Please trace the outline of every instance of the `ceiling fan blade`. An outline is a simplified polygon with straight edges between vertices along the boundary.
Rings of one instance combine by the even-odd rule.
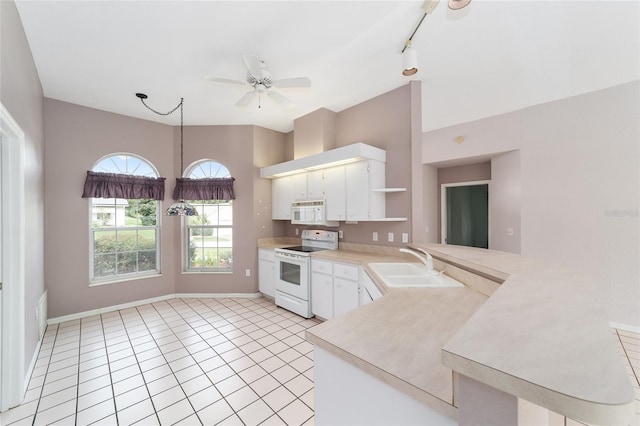
[[[253,90],[248,92],[235,104],[238,107],[244,107],[246,106],[253,100],[257,93],[257,91]]]
[[[263,76],[262,66],[263,62],[258,56],[252,53],[248,52],[243,52],[242,57],[243,57],[243,61],[249,73],[254,76],[258,80],[262,80]]]
[[[224,78],[220,78],[212,76],[204,76],[203,78],[204,80],[216,83],[220,83],[238,85],[248,85],[248,83],[237,80],[228,79]]]
[[[273,86],[280,88],[305,88],[311,86],[311,82],[309,78],[305,77],[299,77],[297,78],[292,78],[277,80],[273,82]]]
[[[287,109],[291,109],[295,107],[295,105],[291,100],[280,94],[278,92],[268,91],[267,94],[268,96],[279,104],[283,107]]]

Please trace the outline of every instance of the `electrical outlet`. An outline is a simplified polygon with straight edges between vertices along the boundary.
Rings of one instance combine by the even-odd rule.
[[[394,240],[394,234],[393,232],[389,232],[388,235],[388,242],[393,242]]]
[[[245,272],[246,277],[250,277],[251,275],[251,271],[250,269],[246,269]]]
[[[297,228],[295,228],[295,235],[298,236],[299,234],[299,229]]]
[[[403,243],[407,243],[409,242],[409,238],[408,233],[402,233],[402,241]]]
[[[340,240],[341,239],[342,239],[344,235],[343,232],[343,230],[339,230],[338,232]]]
[[[372,239],[374,241],[378,241],[378,232],[373,232]]]
[[[513,228],[507,228],[506,233],[507,236],[512,236],[514,235],[514,231]]]

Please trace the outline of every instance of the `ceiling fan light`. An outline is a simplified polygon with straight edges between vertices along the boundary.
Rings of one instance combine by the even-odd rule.
[[[403,54],[403,69],[402,74],[405,76],[410,76],[416,74],[418,70],[417,65],[417,51],[412,46],[407,46]]]
[[[432,12],[436,8],[439,3],[439,0],[425,0],[422,7],[425,14],[428,14]]]
[[[448,5],[449,9],[456,10],[462,9],[463,8],[467,6],[472,1],[470,0],[448,0]]]

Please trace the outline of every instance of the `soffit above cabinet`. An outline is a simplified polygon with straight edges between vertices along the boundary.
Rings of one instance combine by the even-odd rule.
[[[362,143],[353,144],[312,155],[302,158],[261,168],[260,175],[263,178],[274,178],[315,170],[327,168],[363,160],[374,160],[386,162],[386,151],[382,149]]]

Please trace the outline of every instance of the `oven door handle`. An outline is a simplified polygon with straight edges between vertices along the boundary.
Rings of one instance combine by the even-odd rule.
[[[307,256],[291,256],[284,254],[275,253],[275,258],[278,260],[287,262],[292,263],[302,264],[306,262],[309,257]]]

